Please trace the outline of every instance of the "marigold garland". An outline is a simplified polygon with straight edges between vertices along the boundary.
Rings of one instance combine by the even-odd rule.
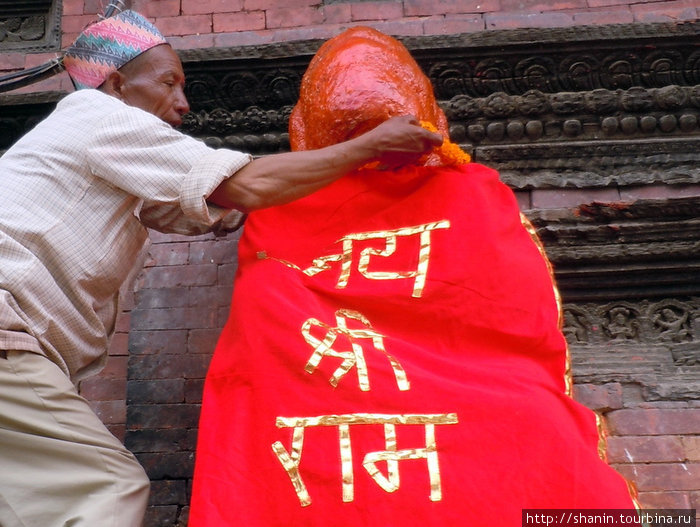
[[[451,142],[448,138],[444,138],[443,142],[439,147],[435,147],[430,154],[422,157],[418,162],[419,165],[423,165],[431,154],[436,154],[439,158],[443,166],[454,166],[471,162],[471,156],[465,152],[456,144]],[[429,131],[437,133],[437,128],[431,123],[427,121],[419,121],[420,126]],[[377,161],[365,165],[360,169],[377,169],[381,164]]]
[[[433,153],[437,154],[444,165],[451,166],[469,163],[471,159],[470,155],[462,150],[457,144],[451,142],[448,138],[444,138],[442,145],[433,149]],[[437,132],[437,128],[431,123],[427,121],[420,121],[420,126],[432,132]]]

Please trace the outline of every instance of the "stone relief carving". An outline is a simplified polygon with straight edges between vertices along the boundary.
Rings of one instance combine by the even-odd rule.
[[[441,103],[449,119],[451,140],[471,146],[477,160],[497,165],[501,170],[574,168],[595,165],[604,167],[627,165],[681,164],[676,176],[689,182],[700,182],[700,174],[692,167],[700,158],[700,86],[684,87],[674,85],[656,89],[633,88],[614,92],[602,89],[586,92],[565,92],[548,94],[534,89],[516,97],[500,92],[476,99],[463,94]],[[288,104],[274,109],[266,109],[266,105],[254,105],[232,110],[219,106],[209,110],[195,110],[187,116],[183,129],[191,134],[207,138],[224,137],[236,133],[270,134],[257,143],[263,151],[287,147],[285,134],[292,105]],[[266,92],[272,82],[279,88],[275,97],[285,99],[294,93],[290,79],[270,76],[267,85],[255,85]],[[644,182],[627,171],[617,175],[615,182],[630,184]],[[190,88],[190,92],[201,96],[206,90],[204,80],[196,80]],[[646,139],[676,139],[671,145],[658,141],[639,142]],[[635,145],[621,144],[614,141],[635,139]],[[585,158],[578,151],[587,140]],[[513,181],[521,189],[526,185]],[[678,142],[678,136],[688,139]]]
[[[62,6],[62,2],[58,0],[20,0],[12,3],[6,2],[0,7],[0,52],[20,51],[48,51],[60,49],[60,17]]]
[[[539,55],[520,58],[516,55],[506,58],[486,58],[475,63],[469,59],[431,62],[424,60],[422,64],[433,82],[438,98],[448,100],[457,95],[464,94],[475,98],[484,97],[496,92],[518,95],[533,90],[549,93],[573,91],[615,90],[628,90],[634,87],[658,88],[670,85],[696,85],[700,76],[700,53],[689,47],[684,49],[617,51],[605,54],[582,53],[578,51],[550,56],[543,52]]]
[[[0,43],[11,42],[34,41],[42,39],[45,34],[46,21],[44,16],[39,15],[37,16],[15,17],[4,19],[0,19]]]
[[[700,299],[696,297],[668,298],[655,301],[647,300],[636,302],[579,303],[575,304],[568,303],[563,306],[564,322],[563,330],[571,352],[573,376],[577,383],[626,383],[638,385],[645,400],[650,401],[696,401],[700,395]]]
[[[577,304],[565,304],[563,312],[564,318],[563,331],[570,345],[589,345],[612,341],[633,343],[650,342],[670,345],[691,342],[700,338],[700,298],[694,297],[686,300],[666,299],[653,302],[647,300],[636,303],[625,301],[619,301],[602,304],[587,303]],[[700,347],[698,347],[696,359],[700,360]]]
[[[585,188],[642,185],[652,183],[693,184],[700,182],[700,53],[692,43],[700,41],[700,22],[669,25],[664,24],[584,28],[555,28],[535,33],[525,30],[433,37],[407,37],[403,39],[432,81],[437,96],[450,121],[450,137],[470,152],[475,160],[496,167],[507,184],[518,189],[545,188]],[[242,148],[256,154],[288,149],[286,129],[290,109],[297,99],[299,82],[308,62],[321,42],[309,41],[293,44],[298,54],[290,60],[288,45],[212,51],[190,50],[183,55],[188,76],[188,92],[193,110],[184,128],[212,145]],[[240,66],[231,60],[240,57]],[[211,67],[201,68],[207,60]]]

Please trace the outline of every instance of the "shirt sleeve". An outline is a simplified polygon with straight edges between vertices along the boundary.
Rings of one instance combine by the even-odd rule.
[[[232,220],[231,211],[209,203],[205,200],[221,183],[251,161],[251,155],[224,149],[212,149],[201,142],[176,130],[155,116],[136,108],[125,107],[101,119],[87,145],[86,156],[93,174],[128,193],[143,200],[144,204],[141,210],[142,221],[150,227],[169,232],[192,233],[203,232],[225,224],[240,223],[242,213]]]

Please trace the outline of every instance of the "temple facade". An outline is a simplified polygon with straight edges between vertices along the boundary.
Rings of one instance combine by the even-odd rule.
[[[700,20],[698,0],[651,1],[581,0],[554,2],[498,0],[363,0],[244,0],[134,0],[127,5],[152,19],[179,52],[187,75],[187,94],[192,105],[182,129],[210,145],[263,155],[289,149],[287,125],[303,73],[321,42],[352,25],[368,25],[401,39],[431,80],[438,100],[449,120],[451,138],[479,162],[497,169],[516,194],[522,210],[536,228],[551,261],[562,299],[564,333],[569,343],[575,398],[602,416],[607,438],[604,455],[638,490],[640,504],[652,509],[697,508],[700,503]],[[153,233],[150,257],[126,303],[104,372],[81,384],[81,391],[111,430],[138,456],[152,479],[153,491],[146,526],[186,526],[202,385],[217,338],[227,318],[236,266],[237,235],[190,237]],[[106,7],[100,0],[26,0],[0,4],[0,75],[49,61]],[[65,72],[0,95],[0,151],[6,149],[73,89]]]

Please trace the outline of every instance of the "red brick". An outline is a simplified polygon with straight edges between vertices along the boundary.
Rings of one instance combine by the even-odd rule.
[[[700,409],[662,409],[649,408],[645,409],[625,409],[612,411],[606,415],[611,434],[619,435],[649,435],[700,434]]]
[[[537,189],[532,191],[532,202],[533,208],[552,208],[569,207],[597,201],[610,202],[619,200],[619,192],[615,189],[592,189],[584,190],[572,189],[568,190],[558,189]]]
[[[102,0],[85,0],[83,4],[82,8],[80,12],[84,14],[100,15],[104,14],[105,9],[109,2]],[[65,7],[65,1],[64,3],[64,9]]]
[[[129,368],[130,372],[130,382],[138,380],[173,379],[181,378],[188,379],[204,379],[211,357],[207,354],[164,354],[134,356],[130,362]]]
[[[618,409],[623,406],[623,395],[622,386],[617,383],[611,383],[603,385],[583,384],[576,384],[574,387],[574,398],[580,403],[593,410],[603,410]]]
[[[132,0],[132,9],[151,19],[158,17],[175,17],[180,15],[180,0]],[[162,30],[160,24],[156,23],[157,27]]]
[[[196,423],[199,411],[199,404],[152,404],[142,405],[133,404],[129,406],[129,424],[130,428],[139,429],[165,429],[165,430],[189,427],[190,423]]]
[[[189,288],[185,289],[178,287],[173,287],[169,288],[153,288],[141,289],[136,293],[137,303],[137,308],[140,310],[178,307],[186,307],[190,304],[189,299]]]
[[[296,8],[286,7],[277,9],[268,9],[266,12],[266,25],[267,29],[290,27],[294,28],[301,27],[323,23],[323,12],[314,7],[302,7]]]
[[[218,309],[217,322],[217,327],[222,328],[224,327],[229,317],[230,313],[230,308],[226,307],[227,308],[221,307]]]
[[[163,233],[153,230],[149,230],[149,236],[151,240],[154,244],[161,243],[184,242],[189,242],[195,239],[206,239],[211,235],[198,236],[194,237],[194,236],[183,235],[167,233]]]
[[[619,9],[621,10],[608,11],[592,12],[576,13],[573,17],[575,24],[580,25],[595,25],[612,24],[631,23],[635,20],[630,10],[628,9]]]
[[[243,9],[246,11],[252,11],[261,10],[276,9],[283,5],[287,8],[292,8],[314,6],[320,4],[319,0],[285,0],[282,2],[279,0],[243,0]]]
[[[185,380],[181,378],[173,379],[148,380],[136,381],[129,381],[128,388],[127,401],[129,405],[136,404],[175,404],[184,402],[185,398],[184,394]]]
[[[214,39],[214,43],[216,47],[233,47],[265,44],[273,42],[274,32],[268,31],[246,31],[244,32],[239,32],[215,34]]]
[[[655,7],[658,11],[662,12],[668,9],[689,8],[695,8],[700,9],[697,0],[645,0],[649,2],[648,7],[653,10]],[[637,8],[643,8],[643,5],[638,5],[642,2],[634,2],[630,5]]]
[[[697,0],[680,0],[678,1],[657,2],[646,4],[632,4],[630,8],[636,20],[641,21],[650,21],[689,20],[698,17],[698,7],[700,7]]]
[[[81,32],[89,25],[96,22],[96,16],[88,14],[90,15],[80,15],[62,16],[61,20],[62,32],[67,33],[75,33],[77,34]]]
[[[629,0],[587,0],[588,6],[592,8],[605,6],[626,5],[630,5],[632,2]],[[633,3],[653,2],[658,0],[637,0]]]
[[[517,190],[513,192],[518,203],[519,209],[522,211],[528,210],[532,208],[531,204],[531,200],[530,191],[521,191]]]
[[[169,244],[162,244],[152,245],[149,251],[149,255],[150,259],[148,263],[149,266],[159,266],[182,265],[187,263],[189,255],[189,245],[185,243],[173,243]]]
[[[156,19],[156,25],[164,36],[172,36],[194,35],[204,33],[210,33],[212,26],[212,19],[211,15],[190,15],[188,16],[181,16],[161,18]]]
[[[650,509],[664,510],[675,509],[687,509],[692,508],[690,504],[690,498],[689,493],[683,492],[676,492],[668,491],[666,492],[643,492],[639,493],[638,500],[643,508]]]
[[[497,12],[501,10],[500,0],[408,0],[404,0],[404,8],[406,16],[425,16],[452,13],[474,13]]]
[[[127,291],[122,295],[122,299],[120,305],[122,311],[126,311],[131,310],[134,306],[134,291]]]
[[[37,93],[59,91],[66,91],[65,84],[60,76],[53,76],[44,80],[15,90],[8,93],[16,94]]]
[[[624,188],[620,190],[620,195],[622,200],[629,201],[640,199],[672,199],[679,198],[700,196],[700,185],[650,185],[639,187]]]
[[[691,8],[681,8],[674,10],[664,10],[662,13],[655,10],[636,10],[632,5],[632,12],[636,22],[647,23],[652,23],[678,21],[691,20],[698,18],[699,14],[698,10]]]
[[[328,24],[297,28],[283,28],[272,31],[272,41],[277,42],[285,42],[299,40],[311,40],[316,39],[323,40],[331,38],[350,26],[359,24],[355,23],[349,23],[341,26],[336,24]]]
[[[382,22],[375,22],[366,24],[386,34],[396,36],[417,36],[422,35],[424,30],[423,25],[423,20],[419,19],[403,19],[401,20]]]
[[[230,307],[231,294],[234,286],[231,282],[230,285],[195,287],[190,288],[187,295],[188,305],[191,307],[200,307],[205,308],[209,306]]]
[[[696,509],[700,508],[700,491],[694,491],[689,493],[690,499],[690,508]],[[697,518],[697,511],[696,513],[696,520]]]
[[[217,266],[213,264],[206,264],[202,265],[187,265],[152,268],[143,273],[139,279],[139,288],[143,289],[148,288],[165,288],[172,287],[212,285],[217,283]]]
[[[616,470],[629,480],[633,481],[640,492],[649,491],[658,491],[671,490],[675,491],[696,490],[700,485],[700,463],[657,463],[653,464],[635,464],[613,465]]]
[[[215,33],[236,31],[257,30],[265,29],[265,13],[262,11],[256,11],[254,12],[247,12],[216,14],[213,15],[213,27]]]
[[[403,17],[403,7],[400,3],[376,1],[377,2],[364,2],[351,4],[351,12],[352,20],[356,21],[365,20],[382,20],[384,21],[397,19]]]
[[[19,94],[39,93],[57,91],[62,91],[63,87],[61,80],[53,77],[48,79],[7,92],[14,95]]]
[[[241,11],[243,8],[243,0],[182,0],[181,9],[183,15],[200,14],[207,14],[228,13]]]
[[[170,36],[167,40],[173,48],[178,50],[189,49],[206,48],[215,47],[214,42],[214,34],[206,34],[204,35],[188,35],[179,37],[177,36]]]
[[[325,24],[339,24],[351,21],[351,5],[347,4],[331,4],[329,5],[323,5],[322,10]]]
[[[212,354],[217,343],[220,333],[219,329],[197,329],[189,332],[189,335],[187,343],[187,352],[191,354],[194,353],[199,353]]]
[[[189,263],[229,263],[237,261],[237,239],[232,236],[227,238],[214,241],[210,241],[194,242],[189,245]]]
[[[52,59],[56,58],[56,53],[42,53],[40,54],[27,54],[25,61],[25,67],[29,68],[35,66],[44,64]]]
[[[681,436],[609,436],[607,443],[608,462],[613,463],[671,462],[681,462],[686,460]]]
[[[106,424],[107,429],[121,442],[124,443],[126,432],[126,426],[124,422],[119,424]]]
[[[162,480],[166,478],[183,479],[192,477],[193,467],[193,456],[192,452],[159,453],[146,453],[138,454],[137,458],[146,471],[149,477],[153,480]],[[145,525],[174,525],[171,518],[165,518],[156,516],[150,519],[155,521],[146,521]],[[182,415],[191,415],[196,409],[193,404],[193,408]],[[179,420],[184,422],[184,418]]]
[[[126,395],[126,379],[105,379],[100,376],[95,376],[80,382],[80,394],[87,399],[91,401],[102,401],[123,400]]]
[[[188,403],[201,403],[202,401],[203,388],[204,384],[204,379],[195,379],[191,380],[187,380],[185,384],[185,401]]]
[[[62,5],[62,16],[79,15],[84,14],[83,8],[84,8],[84,0],[63,0]]]
[[[124,356],[128,355],[128,333],[116,333],[112,338],[109,345],[108,354],[111,356]]]
[[[123,400],[101,401],[91,401],[90,406],[104,424],[122,424],[126,423],[126,402]]]
[[[218,276],[217,283],[222,284],[232,284],[237,270],[237,265],[233,264],[224,264],[217,267]]]
[[[104,367],[100,372],[99,376],[104,379],[116,379],[118,380],[127,378],[127,357],[123,356],[109,356]]]
[[[5,53],[0,55],[0,71],[5,71],[20,70],[25,68],[25,55],[20,53]]]
[[[198,308],[180,308],[158,309],[149,309],[141,311],[134,310],[132,320],[132,328],[138,330],[149,330],[156,331],[164,329],[179,329],[210,328],[217,327],[217,308],[214,306],[206,309]]]
[[[187,341],[188,329],[178,329],[176,330],[142,331],[133,330],[130,334],[130,349],[132,358],[137,355],[142,355],[164,353],[170,353],[187,349]]]
[[[115,331],[119,333],[128,333],[130,329],[131,320],[130,319],[130,312],[123,312],[118,316],[116,324]]]
[[[438,35],[462,33],[467,33],[481,31],[485,30],[485,23],[481,15],[447,15],[445,16],[436,16],[428,18],[423,21],[424,34],[429,35]]]
[[[501,6],[500,12],[535,11],[553,11],[567,9],[585,9],[589,6],[586,0],[554,1],[549,2],[541,0],[500,0]]]
[[[573,25],[573,17],[568,14],[560,12],[553,12],[551,13],[538,13],[520,14],[498,13],[489,13],[485,15],[485,21],[486,29],[500,29],[533,28],[565,27]]]
[[[682,441],[684,448],[686,459],[690,461],[700,461],[700,436],[685,436],[687,437],[682,437]]]
[[[67,33],[69,32],[64,32],[61,37],[61,48],[65,48],[71,44],[75,41],[79,34],[79,32],[75,32]]]
[[[75,91],[71,80],[67,73],[63,71],[60,75],[54,76],[54,80],[59,81],[59,91],[67,92],[67,93]]]

